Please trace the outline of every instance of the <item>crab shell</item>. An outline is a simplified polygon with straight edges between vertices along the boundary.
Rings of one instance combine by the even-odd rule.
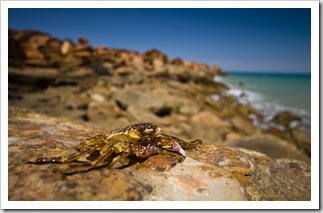
[[[186,156],[185,152],[179,144],[178,141],[181,140],[175,137],[162,134],[160,134],[161,128],[155,124],[149,123],[139,123],[141,124],[136,124],[129,126],[112,130],[108,134],[108,140],[116,140],[127,141],[129,150],[127,150],[127,144],[122,145],[118,143],[115,146],[115,153],[117,153],[125,151],[132,152],[138,157],[147,157],[154,154],[158,153],[158,149],[156,147],[167,150],[174,151],[180,154],[185,157]],[[137,146],[134,144],[138,144]],[[141,146],[138,145],[141,144]]]

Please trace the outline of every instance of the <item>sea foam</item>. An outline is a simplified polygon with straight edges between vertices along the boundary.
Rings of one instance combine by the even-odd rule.
[[[271,127],[271,126],[279,129],[283,131],[284,127],[275,123],[271,122],[273,118],[278,112],[285,111],[289,111],[296,115],[300,116],[305,125],[310,125],[311,121],[310,116],[306,111],[298,108],[292,107],[287,107],[280,104],[272,100],[272,98],[266,96],[265,94],[240,88],[227,82],[221,77],[217,77],[213,80],[223,82],[228,85],[230,89],[226,91],[224,95],[229,96],[235,96],[242,105],[250,104],[256,109],[264,115],[264,119],[262,121],[258,120],[257,116],[249,115],[249,117],[253,122],[256,125],[263,129],[267,129]],[[216,101],[220,98],[218,94],[210,97],[215,101]],[[299,123],[290,123],[291,127],[296,127]]]

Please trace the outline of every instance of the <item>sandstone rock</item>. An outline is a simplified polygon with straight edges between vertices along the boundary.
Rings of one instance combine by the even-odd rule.
[[[266,155],[258,152],[242,149],[233,149],[228,147],[222,146],[203,145],[198,147],[197,152],[191,153],[190,157],[200,161],[216,165],[230,172],[240,183],[244,187],[248,200],[305,200],[310,198],[310,182],[309,178],[310,174],[308,165],[302,161],[286,159],[276,161]],[[300,179],[300,176],[295,174],[299,174],[305,179]],[[294,186],[295,183],[298,186]]]
[[[228,141],[224,143],[225,145],[232,146],[240,147],[264,153],[271,157],[276,158],[285,158],[299,160],[303,161],[310,164],[310,159],[307,155],[303,150],[299,149],[293,144],[289,142],[280,139],[272,135],[264,134],[255,134],[247,137],[241,138],[234,140]]]
[[[27,57],[27,58],[36,59],[44,59],[44,58],[43,54],[39,51],[39,47],[42,45],[43,45],[50,39],[49,35],[38,33],[34,32],[36,33],[32,33],[28,35],[30,36],[26,38],[25,37],[26,41],[22,42],[21,45],[24,50]]]
[[[64,40],[61,47],[61,52],[64,56],[65,55],[71,52],[71,51],[74,47],[74,43],[73,45],[72,41],[68,40]]]
[[[217,66],[211,66],[194,62],[185,62],[179,58],[169,60],[167,55],[155,49],[148,50],[142,54],[134,51],[115,49],[109,49],[103,46],[93,49],[86,38],[79,37],[77,44],[73,44],[69,39],[62,41],[51,38],[49,34],[42,33],[37,31],[21,31],[9,30],[9,57],[10,65],[19,66],[26,65],[30,66],[57,67],[62,71],[72,71],[76,70],[81,66],[94,66],[98,69],[104,67],[110,72],[120,68],[134,70],[141,72],[154,70],[156,75],[164,72],[170,69],[172,73],[176,73],[173,78],[183,82],[187,82],[193,80],[202,84],[213,82],[214,75],[221,73],[221,69]],[[106,63],[110,64],[107,69]]]
[[[217,65],[215,65],[211,67],[211,72],[215,75],[222,76],[226,76],[227,75],[226,72],[225,72]]]
[[[264,131],[267,133],[272,134],[279,137],[280,138],[281,138],[288,141],[293,141],[292,137],[290,133],[284,129],[282,132],[282,130],[277,128],[273,126],[270,126],[269,128]]]
[[[310,157],[311,153],[311,136],[304,132],[304,131],[295,128],[295,129],[290,130],[295,143],[299,148],[304,150]]]
[[[59,40],[55,39],[50,39],[46,44],[39,47],[39,49],[44,56],[48,63],[48,65],[46,66],[53,67],[57,67],[59,66],[59,62],[62,61],[61,47],[61,43]]]
[[[77,49],[75,50],[89,50],[87,49],[91,48],[87,39],[83,37],[79,37],[78,39],[78,43],[75,48]]]
[[[70,201],[95,201],[104,200],[113,201],[132,200],[137,201],[141,200],[156,201],[180,200],[185,201],[192,200],[241,200],[311,200],[310,167],[303,162],[289,159],[281,160],[275,160],[263,154],[252,151],[221,146],[207,145],[200,145],[194,150],[186,150],[186,159],[175,153],[165,151],[145,159],[132,159],[133,163],[126,167],[117,169],[99,168],[83,173],[78,173],[71,175],[64,175],[56,170],[63,165],[51,164],[38,165],[25,163],[32,157],[67,155],[75,152],[74,148],[83,138],[107,131],[113,126],[99,128],[70,120],[44,116],[30,111],[17,108],[9,107],[9,124],[8,195],[9,201],[27,201],[42,200],[53,201],[57,200]]]
[[[142,54],[132,51],[101,47],[93,50],[86,39],[81,39],[77,45],[51,38],[48,34],[22,31],[9,31],[9,62],[9,107],[11,108],[9,138],[10,178],[11,200],[30,200],[34,199],[57,200],[59,196],[64,200],[179,200],[306,200],[310,199],[309,180],[309,170],[303,162],[310,163],[310,138],[308,134],[310,127],[304,129],[304,124],[291,116],[282,116],[268,132],[276,136],[259,135],[260,130],[253,121],[263,121],[263,116],[250,105],[241,105],[236,97],[226,95],[227,86],[222,83],[214,81],[214,76],[222,73],[221,69],[216,66],[184,61],[180,58],[168,59],[166,55],[157,50],[152,50]],[[121,162],[112,170],[94,170],[88,173],[71,175],[65,179],[55,172],[49,173],[60,165],[26,165],[20,163],[35,155],[47,155],[68,154],[74,151],[73,147],[83,138],[115,128],[139,122],[152,122],[162,126],[164,132],[186,140],[201,138],[204,144],[192,151],[188,151],[185,161],[178,155],[168,152],[135,161],[128,167],[117,169],[125,162]],[[219,143],[261,151],[266,155],[238,148],[218,147]],[[53,116],[49,117],[11,107],[22,107]],[[278,121],[286,118],[290,121],[285,123],[283,132],[275,127],[283,127]],[[33,50],[32,54],[26,56],[25,52]],[[111,180],[120,190],[114,189]],[[104,187],[113,188],[107,193]],[[79,121],[90,123],[95,126],[87,125]],[[24,69],[10,66],[25,66]],[[284,173],[294,177],[284,177]],[[308,151],[305,155],[300,149]],[[159,183],[168,183],[167,187]],[[93,183],[91,178],[98,180]]]
[[[169,63],[171,64],[180,66],[183,65],[183,60],[181,58],[177,57],[173,59],[171,59]]]
[[[140,109],[142,113],[148,114],[152,113],[160,117],[161,117],[175,113],[181,113],[187,115],[193,114],[199,111],[199,105],[188,99],[181,93],[181,90],[175,90],[167,86],[162,85],[156,86],[157,82],[155,80],[151,80],[144,85],[128,85],[122,89],[116,90],[113,95],[113,98],[135,109]],[[169,113],[157,113],[162,111],[166,108]],[[133,115],[137,117],[144,115]]]
[[[192,124],[192,137],[197,138],[201,138],[203,141],[208,142],[217,142],[217,144],[219,144],[221,140],[222,141],[225,134],[230,131],[231,127],[230,123],[226,121],[224,121],[211,112],[209,111],[203,111],[199,113],[198,113],[193,116],[191,120]]]
[[[143,55],[142,55],[144,63],[147,65],[148,69],[157,70],[163,67],[168,60],[167,55],[163,53],[158,50],[154,49],[152,49],[143,53]]]
[[[15,66],[19,67],[19,66],[23,65],[23,63],[27,56],[26,56],[25,52],[21,46],[19,41],[14,39],[9,36],[8,47],[8,60],[9,66]]]
[[[230,129],[230,123],[227,122],[222,120],[211,112],[209,111],[203,111],[197,114],[192,117],[192,121],[195,122],[203,124],[214,127],[215,128],[220,129],[224,129],[224,132],[226,132],[229,127]]]
[[[39,47],[44,45],[50,40],[50,36],[47,34],[36,31],[34,31],[30,30],[21,32],[20,31],[10,30],[9,28],[9,40],[11,41],[9,45],[10,49],[9,51],[10,55],[9,56],[19,60],[21,65],[26,63],[30,65],[46,66],[46,61],[44,61],[45,57],[39,49]],[[16,62],[12,61],[13,65]],[[10,58],[9,61],[11,61]]]
[[[225,136],[225,140],[228,141],[234,141],[239,140],[243,138],[243,135],[240,134],[235,132],[228,132]]]
[[[243,134],[249,135],[260,131],[259,127],[256,126],[252,124],[252,122],[247,119],[241,118],[243,117],[236,116],[231,119],[231,122],[234,128],[239,132]]]

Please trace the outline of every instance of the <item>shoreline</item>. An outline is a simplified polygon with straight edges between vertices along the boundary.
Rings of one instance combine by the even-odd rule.
[[[238,82],[231,80],[233,79],[228,80],[227,78],[230,78],[230,74],[237,76],[253,75],[253,78],[259,78],[268,74],[258,73],[228,73],[228,75],[223,77],[219,76],[215,77],[214,80],[224,83],[230,88],[227,92],[228,95],[232,95],[237,97],[242,104],[250,104],[262,113],[267,117],[266,122],[270,121],[274,115],[280,112],[284,111],[288,111],[296,115],[301,117],[303,122],[307,125],[311,126],[311,122],[310,103],[305,110],[304,105],[300,106],[298,105],[290,106],[291,105],[289,102],[289,106],[285,103],[281,102],[282,97],[275,97],[274,98],[272,94],[268,94],[263,91],[255,91],[254,85],[253,85],[253,89],[249,88],[248,83],[243,82],[243,80]],[[309,79],[311,75],[309,73],[305,74],[296,73],[298,74],[292,74],[292,79],[295,75],[300,77],[305,76]],[[289,78],[291,74],[282,74],[270,73],[269,76],[283,76]],[[253,79],[252,82],[254,84],[255,79]],[[255,87],[259,87],[261,85],[258,85]],[[289,81],[286,79],[286,83]]]

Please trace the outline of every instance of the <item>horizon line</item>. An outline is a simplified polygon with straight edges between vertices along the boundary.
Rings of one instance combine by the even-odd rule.
[[[310,76],[311,72],[312,71],[269,71],[253,70],[224,70],[225,72],[229,74],[232,73],[237,73],[254,74],[252,73],[257,74],[301,74],[299,75],[309,74]]]

